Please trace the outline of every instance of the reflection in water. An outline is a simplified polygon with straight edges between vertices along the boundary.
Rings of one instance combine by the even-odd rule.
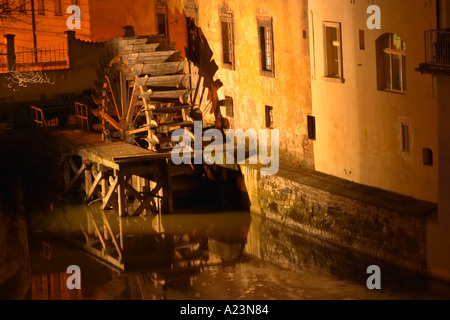
[[[30,262],[28,249],[27,230],[27,225],[25,217],[18,215],[14,215],[6,213],[0,208],[0,299],[26,299],[30,288]]]
[[[32,274],[29,298],[37,300],[116,299],[151,300],[172,299],[340,299],[383,299],[450,298],[450,286],[439,284],[394,268],[385,264],[288,229],[279,224],[263,220],[246,212],[222,213],[189,213],[174,215],[152,215],[143,217],[119,219],[116,212],[101,212],[97,205],[90,206],[65,206],[52,212],[33,216],[31,223],[33,231],[30,237]],[[371,264],[379,264],[383,271],[383,290],[377,292],[369,291],[365,286],[367,278],[366,269]],[[66,283],[69,276],[66,272],[69,265],[78,265],[81,270],[82,290],[68,290]]]

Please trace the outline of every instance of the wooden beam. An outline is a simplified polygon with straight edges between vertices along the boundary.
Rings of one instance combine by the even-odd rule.
[[[124,178],[122,174],[118,173],[117,175],[117,179],[118,183],[117,182],[118,201],[118,205],[119,217],[125,217],[126,213],[125,202],[124,183]]]
[[[106,252],[106,244],[105,240],[104,240],[99,228],[98,227],[91,212],[88,212],[89,215],[93,224],[95,230],[100,241],[105,252]]]
[[[104,176],[103,171],[100,171],[96,177],[94,182],[91,186],[85,198],[85,202],[88,202],[91,198],[96,189],[100,182],[103,178]]]
[[[157,64],[137,64],[133,67],[132,71],[132,75],[135,76],[143,75],[160,76],[170,75],[179,73],[183,71],[187,62],[184,60],[179,62],[169,62]]]
[[[107,113],[100,111],[100,113],[103,119],[104,119],[109,123],[116,129],[120,131],[121,129],[120,124],[110,116]]]
[[[122,251],[120,247],[117,242],[116,238],[107,218],[104,212],[102,211],[101,211],[106,227],[111,237],[111,239],[117,251],[119,257],[119,261],[122,262],[123,258],[122,255]]]
[[[191,90],[182,89],[180,90],[160,91],[154,91],[152,95],[151,96],[152,99],[178,99],[181,97],[183,97],[183,101],[184,101],[184,97],[191,92],[193,91]]]
[[[67,187],[66,186],[65,193],[68,193],[73,186],[78,180],[81,176],[85,170],[86,168],[87,167],[83,164],[82,166],[76,174],[72,179]]]
[[[125,189],[129,191],[137,200],[142,201],[143,197],[135,188],[126,181],[124,181],[123,185]]]
[[[113,194],[114,194],[116,188],[117,188],[119,180],[118,177],[116,177],[109,189],[107,194],[103,201],[103,206],[102,204],[101,210],[105,210],[109,205]]]
[[[123,56],[123,61],[127,63],[129,67],[136,64],[152,64],[163,63],[168,60],[175,61],[179,61],[180,51],[153,51],[155,52],[134,53]]]

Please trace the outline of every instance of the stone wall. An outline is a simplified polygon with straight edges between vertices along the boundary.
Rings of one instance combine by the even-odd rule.
[[[251,211],[263,217],[280,223],[285,226],[300,230],[330,242],[408,269],[419,272],[426,272],[426,229],[427,221],[426,214],[435,210],[435,205],[418,201],[413,199],[348,182],[348,187],[337,184],[338,178],[310,172],[307,178],[300,173],[289,173],[282,169],[277,176],[261,176],[258,169],[242,165],[241,170],[245,180],[251,205]],[[400,208],[403,200],[416,207],[417,211],[411,210],[410,214],[396,209],[394,203]],[[379,193],[377,202],[366,200],[364,193]],[[351,196],[342,192],[346,187],[355,189]],[[302,181],[297,181],[292,175],[300,177]]]

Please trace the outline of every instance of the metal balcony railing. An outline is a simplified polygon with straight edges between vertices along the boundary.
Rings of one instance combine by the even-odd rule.
[[[436,65],[443,66],[450,66],[450,30],[430,30],[425,32],[426,64]]]

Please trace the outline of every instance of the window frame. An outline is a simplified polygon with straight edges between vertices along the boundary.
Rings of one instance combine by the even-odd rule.
[[[340,22],[324,21],[323,24],[323,30],[324,52],[324,79],[331,80],[340,81],[338,82],[344,83],[344,77],[343,56],[342,33],[342,26]],[[328,46],[329,42],[327,34],[327,28],[333,28],[337,30],[336,34],[337,34],[339,46],[337,51],[338,53],[338,73],[336,76],[335,74],[331,75],[329,72],[330,67],[329,63],[329,55],[328,57],[329,48]]]
[[[169,34],[168,14],[168,9],[166,5],[155,5],[155,19],[157,35],[164,36],[168,36]],[[165,18],[165,33],[163,34],[159,33],[158,14],[163,14]]]
[[[377,38],[376,43],[376,53],[377,59],[376,63],[377,69],[377,89],[380,91],[396,93],[401,94],[407,94],[407,73],[406,67],[407,62],[406,59],[407,55],[406,50],[406,43],[399,35],[392,32],[388,32],[383,34]],[[400,82],[400,90],[393,88],[394,80],[394,73],[393,60],[394,56],[399,56],[401,61],[400,66],[399,78]],[[390,88],[386,88],[384,84],[386,75],[385,72],[386,72],[383,60],[382,54],[389,54],[389,68]],[[402,49],[400,50],[393,48],[394,39],[394,35],[400,39]],[[389,36],[389,48],[384,48],[383,39],[384,36]]]
[[[273,106],[267,105],[265,105],[265,125],[266,129],[274,129],[274,110]]]
[[[222,42],[222,64],[223,68],[231,70],[235,70],[235,54],[234,31],[234,17],[232,12],[219,12],[219,17]],[[224,37],[223,23],[229,24],[228,36],[229,36],[228,40],[229,48],[230,62],[225,62],[225,54]]]
[[[267,17],[257,16],[257,31],[259,51],[259,57],[260,75],[267,77],[275,78],[275,58],[274,49],[275,47],[273,23],[273,17]],[[270,28],[270,33],[269,33],[271,37],[269,45],[270,51],[271,70],[265,69],[263,66],[263,49],[261,46],[261,37],[260,30],[263,26],[265,29],[264,36],[264,43],[267,44],[268,40],[266,37],[268,33],[267,32],[266,28]],[[265,46],[264,50],[265,58],[265,62],[267,66],[267,46]]]

